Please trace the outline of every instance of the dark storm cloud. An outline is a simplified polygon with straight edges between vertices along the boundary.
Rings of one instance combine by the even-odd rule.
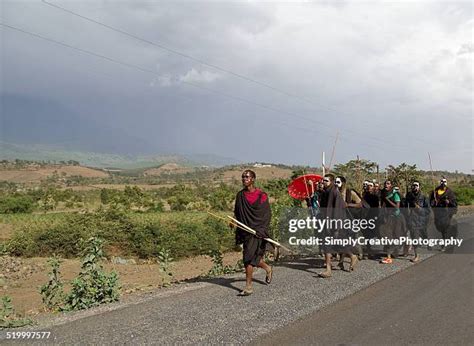
[[[38,1],[3,1],[2,22],[132,65],[128,67],[2,27],[2,92],[6,95],[44,100],[37,105],[47,112],[47,101],[64,105],[71,110],[69,116],[107,131],[110,135],[106,142],[143,143],[143,152],[204,152],[250,160],[319,164],[322,150],[330,151],[336,132],[341,132],[337,149],[336,161],[350,160],[357,155],[385,164],[406,161],[427,167],[427,151],[431,151],[436,167],[470,171],[472,164],[472,5],[467,2],[401,2],[397,3],[319,2],[306,3],[214,2],[50,1],[73,11],[206,62],[265,83],[296,97],[292,97],[171,52],[89,22]],[[451,135],[440,147],[439,131]],[[104,150],[98,142],[97,151]]]

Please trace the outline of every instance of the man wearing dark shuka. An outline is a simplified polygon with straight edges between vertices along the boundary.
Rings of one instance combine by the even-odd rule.
[[[363,200],[366,206],[368,205],[369,207],[366,211],[364,218],[367,220],[378,220],[380,201],[380,196],[377,195],[375,191],[375,187],[373,182],[368,182],[366,190],[363,195]],[[362,231],[365,239],[371,239],[375,237],[377,233],[377,223],[375,223],[375,228],[371,229],[368,227]],[[369,243],[365,248],[364,257],[368,259],[372,254],[372,249]]]
[[[386,238],[391,240],[398,239],[406,234],[406,227],[405,220],[400,211],[401,198],[399,193],[393,185],[391,180],[387,179],[384,184],[384,188],[381,194],[381,206],[383,209],[383,221],[379,229],[380,238]],[[385,250],[388,255],[379,262],[383,264],[392,264],[393,262],[392,256],[398,255],[398,246],[394,245],[386,245]]]
[[[422,192],[418,181],[413,181],[411,191],[407,193],[406,200],[406,207],[408,211],[407,225],[410,232],[410,237],[413,239],[427,239],[427,229],[429,220],[429,216],[431,211],[428,199]],[[419,262],[420,258],[417,251],[417,245],[413,245],[415,257],[411,261],[415,263]]]
[[[323,182],[325,189],[322,197],[321,204],[322,218],[344,220],[346,216],[345,203],[344,199],[338,189],[334,184],[335,177],[331,173],[324,176]],[[318,275],[321,277],[326,278],[332,277],[332,272],[331,261],[333,253],[347,253],[347,249],[343,247],[323,244],[323,249],[325,256],[325,260],[326,270]],[[340,239],[347,236],[347,231],[343,229],[331,229],[324,229],[324,239],[327,237],[332,237],[336,239]]]
[[[434,215],[434,220],[436,228],[442,235],[443,239],[446,239],[452,236],[457,238],[457,222],[453,217],[457,212],[457,202],[455,194],[451,189],[447,187],[447,178],[442,178],[438,187],[431,193],[430,202]],[[441,250],[445,250],[443,246]]]
[[[267,272],[265,282],[270,285],[272,279],[273,269],[262,260],[268,243],[263,238],[270,238],[268,233],[271,217],[271,212],[267,194],[254,186],[256,175],[252,170],[245,170],[242,175],[242,179],[243,189],[237,193],[234,212],[236,219],[256,231],[257,235],[253,235],[240,228],[236,229],[236,244],[243,244],[243,259],[246,275],[246,287],[238,294],[242,296],[247,296],[253,293],[252,284],[253,268],[257,266],[262,268]]]

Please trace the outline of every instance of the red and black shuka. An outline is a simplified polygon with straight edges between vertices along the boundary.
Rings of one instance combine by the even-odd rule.
[[[268,243],[263,238],[269,238],[269,231],[271,216],[271,211],[267,194],[257,188],[251,192],[244,189],[237,193],[234,212],[236,219],[256,231],[257,235],[255,236],[247,232],[240,228],[236,228],[236,244],[243,244],[243,259],[244,265],[248,265],[257,266],[264,255]]]

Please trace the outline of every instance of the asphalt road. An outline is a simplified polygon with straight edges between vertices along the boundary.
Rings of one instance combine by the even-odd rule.
[[[432,257],[421,263],[375,284],[370,287],[287,326],[257,339],[253,342],[258,345],[291,344],[348,344],[355,345],[411,344],[474,345],[474,262],[472,233],[472,222],[459,225],[466,240],[461,247]]]
[[[462,249],[463,254],[423,255],[424,262],[414,265],[406,259],[395,260],[393,265],[382,265],[374,261],[363,261],[354,273],[335,271],[331,279],[317,278],[322,260],[312,259],[300,259],[276,265],[273,284],[266,286],[263,281],[265,272],[257,272],[253,296],[237,298],[237,293],[245,285],[243,273],[212,280],[183,284],[148,295],[127,303],[121,303],[89,311],[63,316],[51,326],[41,325],[33,329],[51,332],[51,338],[41,343],[70,344],[133,344],[138,343],[173,344],[246,343],[252,342],[272,344],[319,343],[361,343],[378,344],[415,342],[422,343],[464,344],[473,342],[473,262],[471,237],[470,250]],[[472,234],[474,216],[459,224],[463,234]],[[5,337],[5,331],[0,331],[0,343]]]

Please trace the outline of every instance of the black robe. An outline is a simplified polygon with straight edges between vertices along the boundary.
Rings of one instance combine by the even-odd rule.
[[[249,203],[244,194],[244,190],[242,190],[237,193],[234,211],[235,218],[239,221],[256,231],[257,235],[255,236],[247,232],[240,228],[236,228],[236,244],[243,244],[243,261],[245,265],[257,266],[263,256],[264,255],[267,243],[263,238],[269,238],[269,229],[271,218],[271,211],[268,199],[268,196],[264,202],[260,202],[265,193],[262,191],[256,201],[252,204]]]
[[[453,225],[455,229],[453,233],[457,233],[457,225],[453,218],[457,211],[457,202],[456,197],[454,193],[450,188],[446,188],[446,191],[442,194],[438,196],[438,191],[442,188],[439,186],[431,193],[430,198],[430,202],[434,215],[434,219],[437,230],[441,232],[444,238],[448,237],[447,236],[447,232],[451,225]]]
[[[325,191],[321,204],[323,217],[324,218],[339,220],[344,220],[348,218],[345,201],[337,187],[333,185]],[[335,239],[349,239],[352,235],[352,231],[340,228],[331,228],[333,227],[323,230],[323,251],[326,253],[353,253],[353,246],[330,245],[325,243],[326,237],[331,237]]]

